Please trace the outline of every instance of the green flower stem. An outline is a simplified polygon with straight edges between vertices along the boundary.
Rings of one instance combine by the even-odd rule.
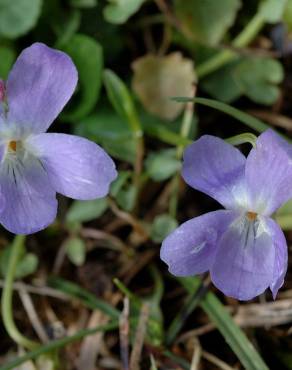
[[[191,128],[193,116],[194,108],[194,102],[188,102],[185,109],[182,123],[180,133],[180,137],[187,139],[189,133]],[[172,193],[170,198],[169,209],[169,214],[174,218],[176,218],[178,199],[178,195],[180,180],[180,173],[176,173],[172,180]],[[177,152],[176,154],[178,159],[182,159],[183,152],[186,145],[182,144],[177,144]],[[195,96],[195,90],[194,93]]]
[[[229,138],[225,139],[226,142],[234,146],[241,145],[239,144],[250,143],[254,148],[256,145],[257,136],[255,135],[251,133],[245,133],[237,135],[236,135]]]
[[[17,235],[14,240],[12,246],[11,254],[9,260],[8,267],[3,290],[2,294],[1,305],[1,310],[3,322],[5,328],[11,338],[18,344],[30,350],[34,349],[39,344],[35,342],[28,339],[21,334],[17,328],[14,321],[13,316],[12,302],[13,290],[13,285],[17,264],[20,258],[25,237],[22,235]]]
[[[198,66],[196,70],[197,75],[200,79],[215,71],[229,62],[230,62],[238,57],[238,55],[236,52],[229,50],[223,50],[212,57],[205,62]],[[250,21],[240,34],[235,38],[231,44],[235,48],[242,48],[248,45],[256,36],[264,25],[265,21],[261,15],[258,12]]]

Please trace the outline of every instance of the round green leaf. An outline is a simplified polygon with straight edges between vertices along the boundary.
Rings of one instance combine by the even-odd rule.
[[[167,150],[162,150],[156,153],[150,153],[145,162],[145,166],[150,178],[156,181],[163,181],[167,179],[176,173],[181,167],[181,161],[177,159],[176,153],[176,149],[165,149]]]
[[[99,217],[105,212],[108,207],[108,203],[107,198],[103,198],[99,199],[84,201],[79,201],[77,200],[73,202],[66,216],[66,220],[68,223],[79,222],[79,223],[84,222],[90,221]]]
[[[156,242],[159,243],[163,241],[165,237],[169,235],[177,226],[177,220],[172,217],[168,214],[163,214],[155,217],[153,224],[151,228],[151,239]]]
[[[16,38],[26,33],[35,26],[40,14],[42,2],[41,0],[0,0],[0,36],[8,38]]]
[[[117,24],[121,24],[126,22],[130,16],[134,14],[137,10],[138,11],[142,4],[143,4],[144,0],[108,0],[109,4],[104,8],[104,16],[107,21],[111,23]]]
[[[73,237],[73,238],[68,239],[65,243],[66,252],[69,259],[74,265],[79,266],[83,265],[85,261],[86,255],[86,249],[85,244],[83,240],[77,237]]]
[[[271,23],[273,24],[278,22],[282,19],[287,0],[265,0],[260,3],[259,12],[260,15],[264,18],[266,22]]]

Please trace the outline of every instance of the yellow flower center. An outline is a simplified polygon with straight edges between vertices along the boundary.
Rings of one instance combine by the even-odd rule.
[[[249,211],[250,212],[247,212],[246,216],[249,221],[255,221],[257,217],[257,213]]]
[[[16,152],[17,146],[17,141],[13,141],[15,140],[11,141],[10,141],[8,145],[9,150],[14,151],[12,152]]]

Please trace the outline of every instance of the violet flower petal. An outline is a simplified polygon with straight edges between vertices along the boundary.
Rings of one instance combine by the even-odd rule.
[[[208,271],[213,262],[217,246],[218,240],[234,219],[239,216],[235,212],[223,210],[207,213],[201,216],[192,219],[182,224],[175,230],[164,240],[161,248],[160,257],[168,266],[171,273],[177,276],[186,276],[198,274]]]
[[[249,300],[262,293],[268,288],[273,280],[275,256],[275,247],[272,233],[269,229],[269,224],[262,219],[257,225],[257,221],[249,221],[246,216],[242,216],[232,224],[223,235],[219,243],[217,251],[211,271],[211,278],[215,286],[222,291],[225,295],[241,300]]]
[[[48,133],[33,136],[27,140],[27,145],[39,159],[47,172],[53,188],[59,193],[75,199],[88,200],[106,196],[108,194],[110,183],[116,178],[117,174],[114,162],[102,148],[96,144],[84,138],[72,135]]]
[[[184,155],[184,159],[182,171],[182,175],[185,181],[192,187],[205,193],[214,198],[226,208],[230,209],[234,209],[238,208],[237,204],[240,198],[245,198],[244,179],[244,171],[246,159],[242,153],[231,145],[218,138],[209,135],[205,135],[186,148]]]
[[[0,181],[1,189],[6,201],[5,207],[0,215],[0,221],[6,229],[15,234],[28,234],[36,232],[43,229],[53,222],[56,216],[57,206],[56,193],[51,186],[47,174],[37,159],[32,156],[26,156],[26,158],[8,159],[3,162],[0,171]]]
[[[256,148],[252,149],[247,157],[246,166],[246,176],[247,190],[249,198],[249,206],[250,210],[254,210],[258,213],[269,216],[284,203],[292,197],[292,152],[290,158],[288,151],[292,150],[291,146],[271,130],[268,130],[260,135],[256,143]]]
[[[24,131],[36,133],[45,132],[61,111],[72,95],[76,86],[78,77],[76,68],[69,56],[62,52],[48,47],[41,43],[34,43],[33,45],[23,50],[14,65],[9,75],[6,86],[6,91],[9,110],[7,117],[8,124],[15,124]]]
[[[273,272],[274,272],[273,276],[273,280],[270,285],[271,290],[274,298],[275,299],[279,289],[280,289],[284,282],[284,278],[286,274],[288,265],[288,249],[286,240],[284,235],[281,229],[277,223],[272,219],[270,218],[267,220],[269,229],[272,234],[273,241],[275,246],[275,259]]]

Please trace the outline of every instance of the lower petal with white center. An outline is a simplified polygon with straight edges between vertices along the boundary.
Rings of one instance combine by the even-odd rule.
[[[238,214],[232,211],[220,210],[219,211],[211,212],[192,219],[186,222],[181,225],[165,239],[162,245],[160,255],[161,259],[167,264],[171,273],[177,276],[189,276],[203,273],[209,270],[213,263],[218,243],[221,236],[238,215]]]
[[[0,216],[0,221],[6,229],[15,234],[28,234],[36,232],[43,229],[53,222],[56,216],[57,206],[56,193],[51,186],[47,174],[44,170],[39,160],[30,155],[24,157],[8,158],[2,162],[0,173],[0,184],[2,193],[5,199],[5,206]]]
[[[262,293],[271,285],[274,279],[274,270],[276,253],[275,252],[275,241],[273,235],[274,234],[270,227],[269,219],[259,217],[254,220],[250,220],[244,215],[232,223],[220,239],[213,266],[210,271],[212,280],[216,287],[222,291],[225,295],[241,300],[249,300]]]

